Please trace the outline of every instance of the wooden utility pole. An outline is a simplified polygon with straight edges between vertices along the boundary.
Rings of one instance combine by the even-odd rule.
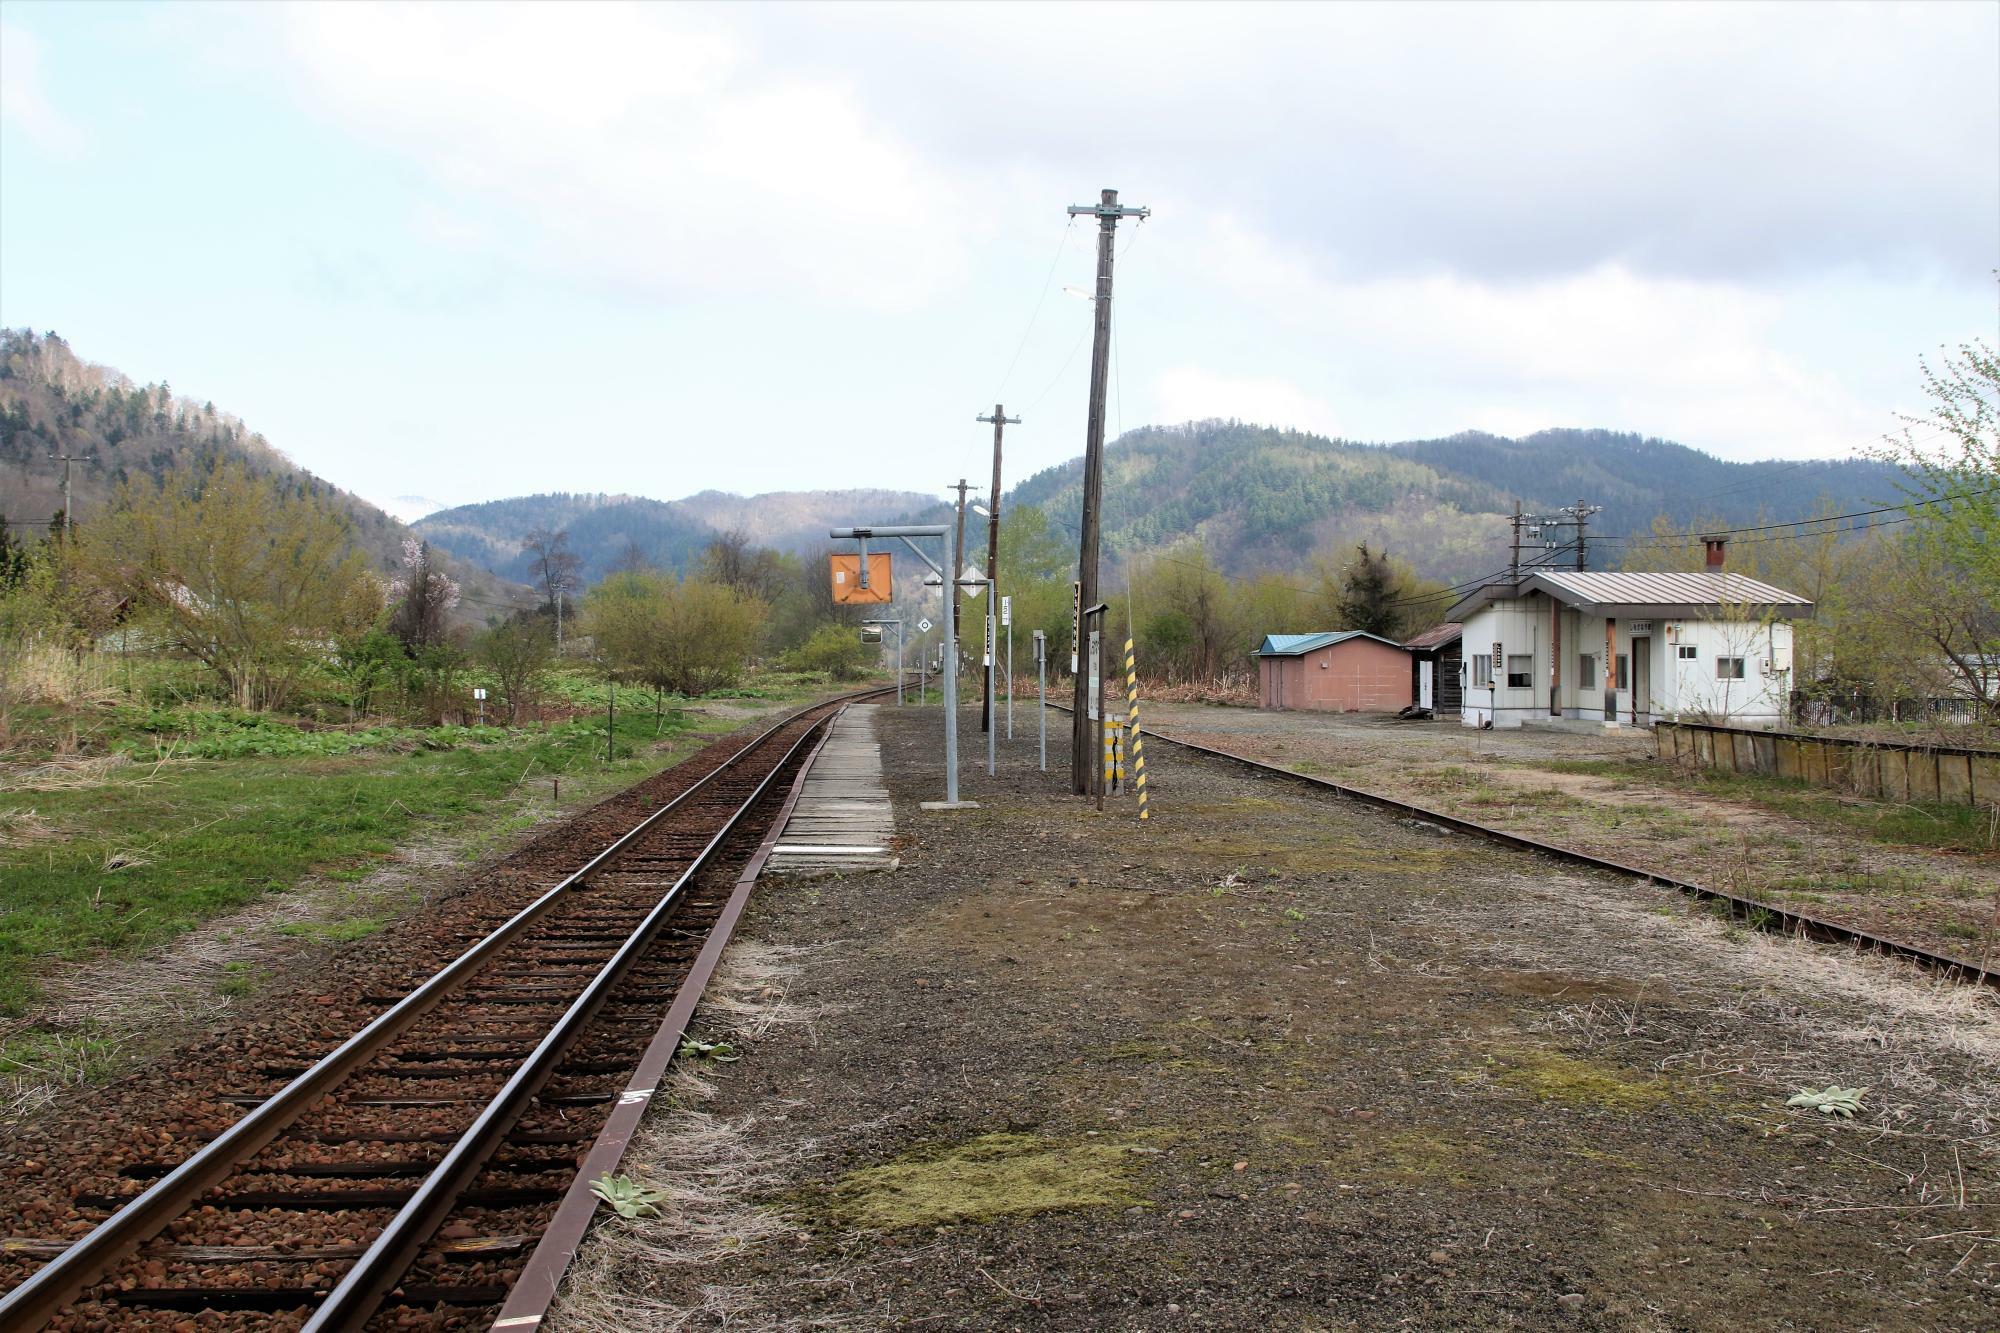
[[[1021,419],[1007,417],[1001,404],[996,403],[993,415],[976,418],[983,423],[990,423],[994,426],[992,480],[989,492],[989,539],[985,573],[989,582],[987,591],[989,598],[997,599],[997,567],[1000,519],[1000,498],[1002,486],[1002,445],[1004,424],[1019,424]],[[984,692],[982,706],[982,731],[990,730],[993,722],[995,663],[988,662],[984,674]],[[998,616],[998,601],[989,601],[989,614]]]
[[[93,461],[93,456],[75,456],[63,454],[52,454],[50,458],[63,463],[62,491],[63,495],[63,534],[66,542],[73,533],[73,513],[71,493],[72,471],[72,463],[79,461]]]
[[[952,624],[963,627],[960,581],[964,568],[964,541],[967,491],[979,489],[970,485],[962,478],[954,488],[958,493],[956,513],[956,536],[952,551],[952,565],[949,575],[950,586],[948,593],[952,600]],[[945,663],[945,669],[956,673],[958,668],[957,660]],[[947,652],[954,652],[954,645],[947,645]]]
[[[1510,582],[1518,583],[1520,575],[1520,559],[1522,539],[1523,516],[1521,500],[1515,499],[1512,517],[1512,537],[1510,549]]]
[[[1104,418],[1109,353],[1115,228],[1120,217],[1149,217],[1149,208],[1120,206],[1116,189],[1104,189],[1098,205],[1069,206],[1069,216],[1090,215],[1099,218],[1094,337],[1087,421],[1079,558],[1079,606],[1090,607],[1099,602],[1098,573]],[[1087,643],[1078,645],[1079,665],[1073,684],[1072,789],[1077,794],[1089,794],[1100,770],[1097,728],[1089,717]]]

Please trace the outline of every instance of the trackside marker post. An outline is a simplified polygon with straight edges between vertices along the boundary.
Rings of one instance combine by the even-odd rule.
[[[1125,644],[1125,652],[1129,709],[1128,719],[1132,777],[1132,784],[1137,796],[1139,820],[1149,819],[1148,798],[1135,661],[1134,642],[1129,636]]]

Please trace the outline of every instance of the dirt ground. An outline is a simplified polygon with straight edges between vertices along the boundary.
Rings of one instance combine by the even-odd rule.
[[[1884,844],[1834,820],[1804,817],[1698,791],[1673,764],[1657,759],[1651,734],[1634,729],[1590,732],[1480,731],[1448,722],[1408,723],[1381,716],[1265,711],[1195,705],[1165,705],[1147,709],[1147,722],[1167,733],[1621,861],[1652,869],[1979,963],[2000,960],[2000,855],[1972,856]],[[1614,776],[1562,771],[1550,765],[1605,760],[1640,766]],[[1844,797],[1857,808],[1877,804]]]
[[[1732,928],[1671,891],[1567,867],[1160,746],[1148,753],[1155,818],[1141,826],[1127,799],[1100,817],[1035,768],[1030,710],[996,780],[968,762],[963,785],[978,811],[918,813],[938,785],[935,708],[880,713],[904,865],[893,873],[766,883],[733,950],[735,977],[696,1022],[733,1042],[733,1063],[694,1062],[627,1167],[661,1194],[660,1219],[610,1222],[587,1249],[555,1326],[570,1329],[673,1327],[1672,1329],[1990,1329],[2000,1324],[2000,1165],[1992,1123],[2000,1087],[2000,1001],[1898,964]],[[1853,1121],[1785,1105],[1794,1093],[1831,1084],[1867,1089]]]

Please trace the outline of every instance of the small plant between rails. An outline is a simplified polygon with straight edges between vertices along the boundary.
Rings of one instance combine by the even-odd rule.
[[[490,1318],[578,1177],[578,1160],[621,1109],[644,1110],[637,1067],[659,1047],[670,1060],[742,902],[717,876],[755,853],[782,788],[798,775],[845,699],[799,711],[763,732],[520,911],[464,923],[473,945],[409,994],[361,998],[384,1009],[316,1062],[222,1072],[218,1113],[237,1117],[189,1154],[172,1148],[126,1166],[122,1187],[76,1198],[77,1211],[108,1216],[78,1240],[10,1245],[13,1262],[48,1259],[0,1298],[0,1328],[150,1326],[204,1312],[260,1327],[359,1328],[379,1314],[407,1324],[454,1326]]]

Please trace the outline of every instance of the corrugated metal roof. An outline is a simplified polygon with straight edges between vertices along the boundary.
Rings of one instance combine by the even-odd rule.
[[[1259,656],[1297,655],[1336,643],[1350,637],[1359,631],[1342,631],[1301,634],[1281,634],[1267,635],[1258,651]]]
[[[1457,622],[1446,622],[1404,641],[1404,647],[1421,651],[1443,646],[1462,637],[1462,625]]]
[[[1255,656],[1278,656],[1299,655],[1310,652],[1358,637],[1373,639],[1388,646],[1400,649],[1405,645],[1362,631],[1345,631],[1298,634],[1267,635]]]
[[[1534,576],[1585,601],[1601,604],[1700,604],[1735,605],[1803,604],[1806,600],[1787,591],[1737,573],[1687,572],[1593,572],[1537,570]]]
[[[1813,602],[1783,589],[1737,573],[1691,572],[1585,572],[1537,568],[1515,583],[1500,581],[1474,590],[1446,612],[1457,621],[1493,602],[1518,598],[1540,591],[1568,604],[1616,614],[1706,615],[1706,608],[1742,607],[1789,617],[1810,618],[1814,613]]]

